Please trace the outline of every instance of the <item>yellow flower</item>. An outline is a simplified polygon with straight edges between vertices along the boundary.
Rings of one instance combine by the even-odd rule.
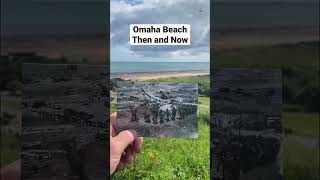
[[[149,151],[148,154],[149,157],[153,159],[156,157],[157,153],[154,151]]]

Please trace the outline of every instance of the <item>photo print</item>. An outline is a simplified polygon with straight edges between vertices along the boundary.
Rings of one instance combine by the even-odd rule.
[[[99,179],[104,180],[109,176],[108,167],[109,164],[107,159],[108,151],[107,144],[109,137],[108,131],[109,121],[109,100],[108,96],[109,90],[109,78],[107,74],[107,66],[101,65],[74,65],[42,64],[23,64],[22,69],[22,80],[24,84],[23,90],[22,109],[22,179],[34,180],[47,179],[51,178],[64,180],[71,179],[85,180],[92,179]]]
[[[273,179],[278,180],[282,180],[282,128],[281,115],[282,93],[282,80],[281,71],[276,69],[266,70],[244,69],[225,69],[214,69],[212,79],[213,83],[211,89],[212,98],[211,121],[211,176],[213,180],[257,180],[255,179],[266,180]]]
[[[118,81],[117,86],[117,120],[116,131],[120,132],[127,129],[135,129],[139,137],[166,137],[189,138],[198,138],[198,86],[194,83],[169,83],[147,82]]]

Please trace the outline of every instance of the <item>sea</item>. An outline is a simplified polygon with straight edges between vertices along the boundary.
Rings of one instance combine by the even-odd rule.
[[[133,73],[137,73],[158,72],[172,72],[191,71],[198,71],[209,72],[210,68],[209,66],[210,66],[209,62],[111,62],[111,67],[110,65],[111,73],[112,74]]]

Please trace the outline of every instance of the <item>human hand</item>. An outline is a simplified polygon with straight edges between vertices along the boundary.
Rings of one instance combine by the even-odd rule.
[[[143,137],[137,137],[137,134],[135,130],[126,130],[121,132],[117,135],[115,131],[116,123],[116,113],[113,113],[110,118],[110,174],[113,174],[116,169],[121,169],[126,165],[131,163],[133,159],[133,155],[140,152],[142,145],[143,141]]]
[[[0,175],[0,179],[4,179],[4,180],[8,179],[15,180],[20,180],[21,170],[21,161],[20,159],[16,161],[3,168],[1,168]]]

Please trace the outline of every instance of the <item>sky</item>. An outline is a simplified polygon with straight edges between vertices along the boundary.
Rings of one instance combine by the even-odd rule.
[[[111,9],[110,15],[111,21],[110,27],[111,47],[110,45],[111,62],[119,62],[119,61],[134,62],[209,62],[210,25],[209,21],[210,19],[209,0],[112,0],[110,5]],[[130,24],[190,24],[191,28],[191,46],[153,46],[149,47],[143,46],[129,46],[129,28]]]

